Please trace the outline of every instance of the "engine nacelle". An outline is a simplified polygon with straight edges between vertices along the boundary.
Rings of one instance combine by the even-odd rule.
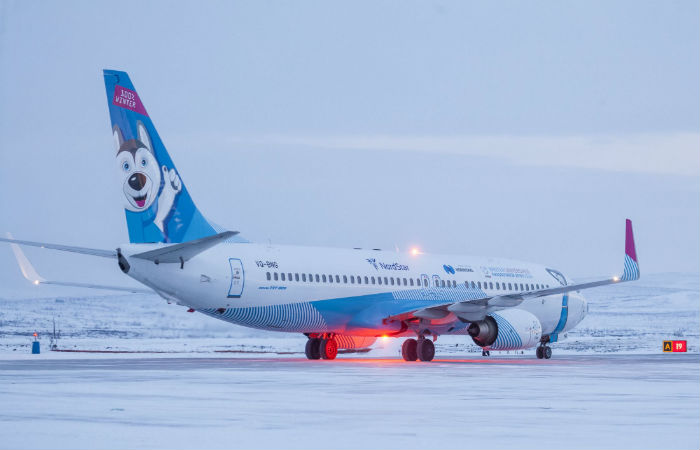
[[[542,332],[541,323],[532,313],[517,309],[508,309],[486,316],[484,320],[473,322],[468,326],[467,331],[475,343],[481,347],[496,350],[513,350],[529,348],[538,345]]]
[[[340,335],[336,335],[335,338],[339,349],[345,349],[350,350],[357,349],[366,348],[370,346],[376,341],[376,337],[358,336]]]

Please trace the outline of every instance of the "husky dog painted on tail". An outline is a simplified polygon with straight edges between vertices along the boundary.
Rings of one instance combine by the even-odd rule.
[[[114,125],[113,132],[115,145],[117,153],[116,158],[119,173],[123,181],[122,186],[125,201],[124,206],[127,211],[139,215],[144,223],[144,234],[157,235],[157,230],[147,230],[148,226],[147,222],[152,222],[151,226],[155,226],[162,236],[167,240],[166,221],[171,211],[177,196],[182,191],[182,184],[180,178],[175,169],[168,169],[166,165],[160,165],[153,150],[150,138],[144,124],[140,120],[137,124],[137,139],[124,140],[123,134],[118,125]]]

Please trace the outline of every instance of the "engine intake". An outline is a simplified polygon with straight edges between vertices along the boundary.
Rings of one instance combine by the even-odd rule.
[[[490,316],[486,316],[484,320],[475,322],[473,322],[468,326],[467,331],[477,345],[484,347],[492,345],[496,340],[498,336],[498,325],[494,318]]]

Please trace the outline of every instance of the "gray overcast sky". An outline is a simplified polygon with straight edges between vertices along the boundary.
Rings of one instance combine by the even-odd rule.
[[[548,263],[577,276],[608,274],[621,266],[624,217],[635,220],[642,271],[700,271],[700,9],[697,1],[491,2],[25,2],[0,0],[0,208],[0,231],[11,230],[16,237],[110,248],[127,239],[114,166],[102,68],[127,70],[195,200],[208,217],[257,241],[314,245],[384,247],[419,245],[430,252],[499,255]],[[41,270],[68,278],[79,268],[96,278],[109,277],[87,262],[38,252],[30,254]],[[0,248],[0,268],[9,283],[20,282],[8,248]]]

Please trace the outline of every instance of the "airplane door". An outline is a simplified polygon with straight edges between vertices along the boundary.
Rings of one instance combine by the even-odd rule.
[[[231,273],[231,280],[228,294],[228,298],[240,298],[242,294],[244,286],[244,272],[241,260],[236,258],[229,258],[229,261]]]

